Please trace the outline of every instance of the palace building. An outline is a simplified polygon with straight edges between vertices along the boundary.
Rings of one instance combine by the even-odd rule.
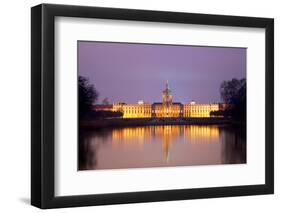
[[[172,100],[172,96],[171,91],[168,85],[168,82],[166,82],[166,86],[162,93],[162,103],[156,103],[152,104],[152,117],[182,117],[183,115],[183,105],[180,103],[173,103]]]
[[[115,103],[111,105],[95,105],[94,109],[98,111],[103,110],[103,107],[106,111],[110,110],[116,112],[123,112],[123,118],[153,118],[151,117],[162,118],[193,117],[211,117],[210,113],[213,111],[217,111],[221,109],[221,104],[215,103],[196,103],[193,101],[189,103],[184,104],[177,102],[173,102],[173,98],[171,89],[169,87],[168,82],[166,82],[165,88],[162,92],[162,102],[157,102],[152,104],[141,101],[137,103],[130,104],[126,103]]]

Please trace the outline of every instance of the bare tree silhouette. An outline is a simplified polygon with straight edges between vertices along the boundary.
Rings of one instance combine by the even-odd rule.
[[[80,118],[82,118],[90,112],[91,112],[92,108],[92,106],[97,99],[98,97],[98,93],[93,84],[90,84],[88,79],[82,76],[79,76],[79,114]]]

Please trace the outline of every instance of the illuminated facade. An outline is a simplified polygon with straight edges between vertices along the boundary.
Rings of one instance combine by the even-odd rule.
[[[139,103],[135,104],[127,104],[123,105],[122,110],[123,114],[123,118],[149,118],[151,117],[152,107],[151,109],[151,104],[142,103]]]
[[[184,117],[210,117],[210,112],[214,111],[218,111],[219,109],[219,104],[196,104],[195,102],[191,102],[189,103],[184,105]]]
[[[173,103],[172,100],[172,96],[171,91],[168,85],[168,82],[166,82],[166,86],[162,93],[162,103],[156,103],[152,104],[151,109],[152,107],[152,117],[183,117],[183,104],[179,103]]]
[[[117,112],[123,112],[123,118],[152,118],[150,117],[162,118],[167,117],[171,118],[175,118],[186,117],[184,118],[193,117],[211,117],[210,112],[220,110],[220,104],[217,103],[213,104],[201,104],[203,103],[198,104],[193,101],[189,103],[183,104],[178,102],[174,103],[172,100],[172,94],[167,81],[165,88],[162,92],[162,102],[156,103],[151,104],[140,101],[134,104],[120,103],[114,103],[113,105],[109,105],[112,111]],[[95,110],[102,110],[101,107],[96,107]],[[104,108],[108,111],[108,106]]]

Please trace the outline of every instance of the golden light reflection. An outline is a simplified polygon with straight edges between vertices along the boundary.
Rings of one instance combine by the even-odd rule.
[[[141,148],[145,143],[149,143],[152,141],[151,138],[159,138],[161,143],[162,151],[167,161],[169,160],[169,153],[173,144],[175,141],[185,143],[194,144],[198,144],[219,143],[219,130],[217,126],[180,126],[166,125],[167,126],[132,127],[116,129],[113,129],[112,134],[112,142],[113,146],[118,146],[139,145]],[[184,140],[176,140],[182,138],[183,135]]]
[[[219,141],[219,131],[218,127],[214,126],[189,126],[184,128],[184,137],[189,143],[194,144],[214,143],[218,143]]]

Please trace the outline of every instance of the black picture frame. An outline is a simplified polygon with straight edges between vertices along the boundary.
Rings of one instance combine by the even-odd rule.
[[[270,194],[274,193],[274,20],[270,18],[263,18],[217,15],[185,13],[157,11],[122,9],[95,7],[42,4],[31,8],[31,204],[37,207],[45,209],[48,208],[71,207],[97,205],[129,203],[162,201],[203,198],[215,198],[220,197]],[[93,18],[138,21],[191,24],[229,26],[260,28],[264,28],[266,33],[265,64],[266,105],[265,110],[266,120],[265,129],[265,184],[257,185],[235,186],[215,187],[211,188],[185,189],[153,191],[121,193],[65,196],[56,197],[54,193],[55,187],[55,167],[54,163],[55,139],[54,135],[55,131],[55,88],[54,61],[55,57],[54,50],[54,21],[57,16],[70,17]]]

